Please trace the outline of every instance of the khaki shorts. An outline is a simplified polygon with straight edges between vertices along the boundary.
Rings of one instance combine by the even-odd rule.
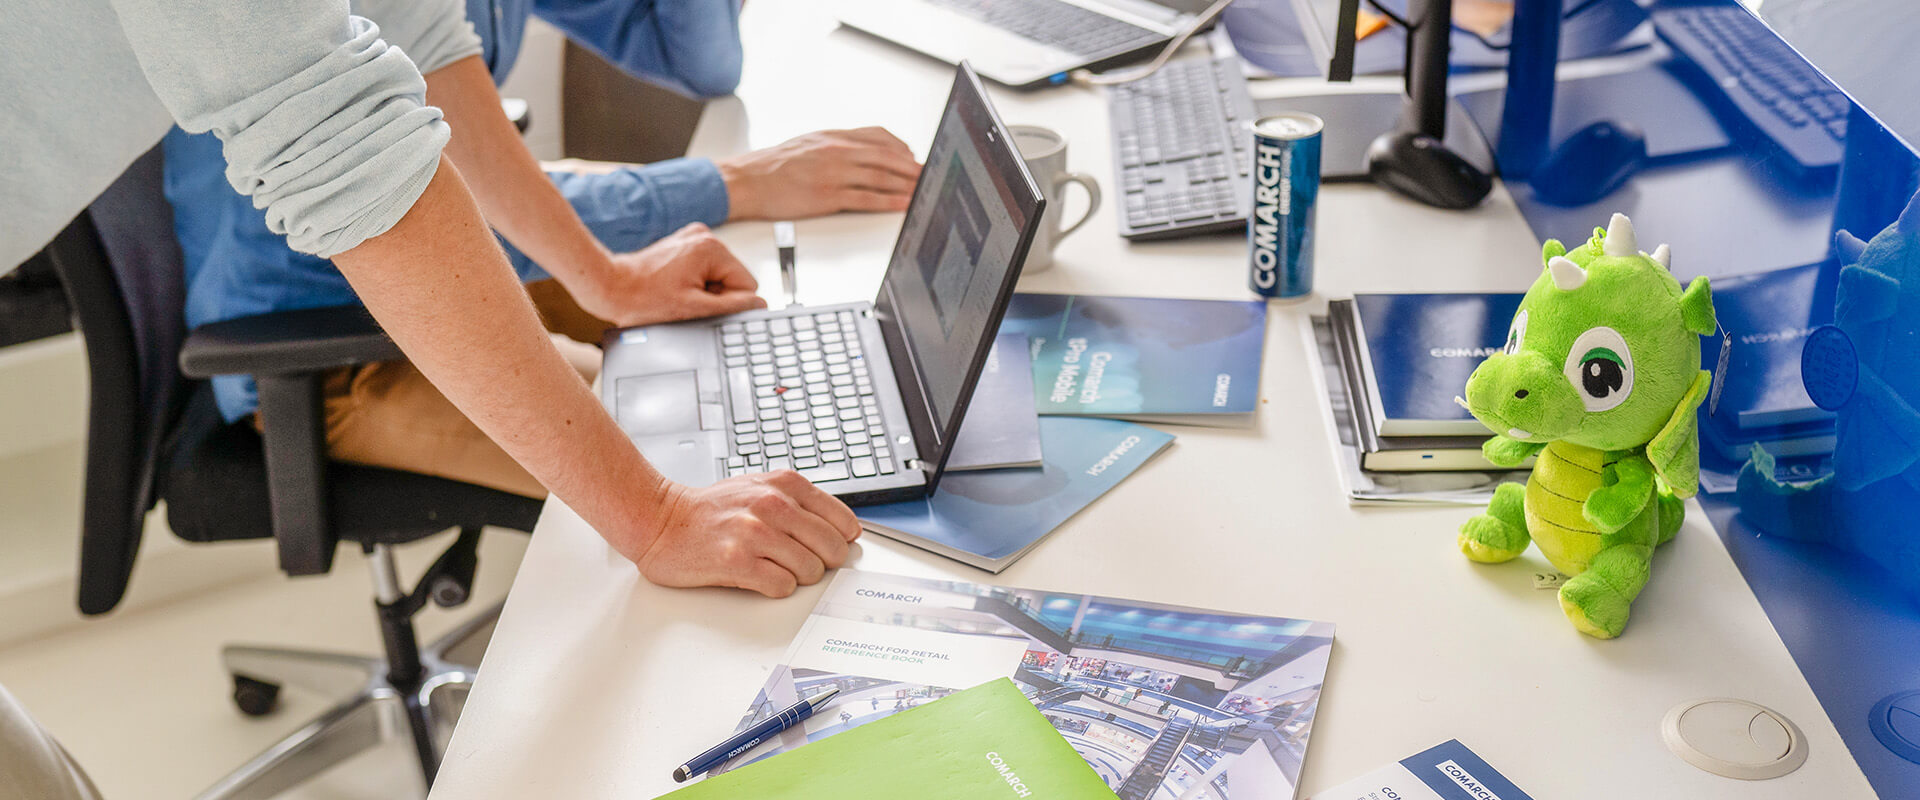
[[[325,428],[329,456],[335,460],[414,472],[480,485],[529,497],[544,498],[548,491],[460,412],[411,362],[397,361],[334,369],[323,377]],[[599,340],[610,324],[585,313],[556,281],[548,280],[527,284],[528,291],[562,355],[590,382],[600,368]]]

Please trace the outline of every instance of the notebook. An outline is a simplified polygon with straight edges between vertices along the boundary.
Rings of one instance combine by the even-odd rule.
[[[1358,335],[1354,330],[1352,301],[1336,300],[1329,303],[1329,320],[1347,393],[1357,407],[1349,416],[1362,469],[1376,472],[1501,471],[1512,468],[1493,465],[1482,455],[1482,446],[1492,435],[1483,426],[1477,435],[1439,436],[1382,436],[1374,429],[1367,394],[1354,389],[1366,386],[1363,370],[1359,363]],[[1533,459],[1529,459],[1517,468],[1530,468]]]
[[[1115,795],[1011,680],[1000,678],[916,708],[852,728],[843,734],[714,776],[664,796],[684,800],[755,798],[759,800],[843,800],[847,798],[922,798],[932,800],[1114,800]],[[833,713],[834,701],[815,715]]]
[[[1502,348],[1523,294],[1359,294],[1354,297],[1355,325],[1370,417],[1379,436],[1484,436],[1488,430],[1453,399],[1462,395],[1469,376],[1485,359]]]

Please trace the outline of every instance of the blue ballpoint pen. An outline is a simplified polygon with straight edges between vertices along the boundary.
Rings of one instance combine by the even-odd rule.
[[[731,737],[690,760],[674,770],[673,777],[676,782],[684,782],[754,748],[769,737],[797,725],[811,716],[840,690],[835,687],[803,700],[760,723]]]

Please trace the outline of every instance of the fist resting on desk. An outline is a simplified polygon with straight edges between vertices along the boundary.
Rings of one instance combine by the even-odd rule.
[[[850,544],[862,533],[856,517],[846,505],[790,470],[735,477],[702,489],[668,483],[663,493],[663,521],[650,538],[608,539],[620,553],[634,562],[645,579],[667,587],[726,586],[746,589],[776,598],[789,596],[801,585],[812,585],[846,561]]]

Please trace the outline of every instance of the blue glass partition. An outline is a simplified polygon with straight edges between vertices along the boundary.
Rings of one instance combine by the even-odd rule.
[[[1617,210],[1633,217],[1642,244],[1670,243],[1676,277],[1710,276],[1723,331],[1702,344],[1704,368],[1716,371],[1717,398],[1701,409],[1703,502],[1709,517],[1864,772],[1883,797],[1920,797],[1920,201],[1916,201],[1920,159],[1908,143],[1920,118],[1920,93],[1911,91],[1920,72],[1920,7],[1909,0],[1763,0],[1757,13],[1732,0],[1645,3],[1653,42],[1598,59],[1560,63],[1551,99],[1512,97],[1505,88],[1461,96],[1481,131],[1546,131],[1543,141],[1495,143],[1498,153],[1544,153],[1527,163],[1500,163],[1507,186],[1536,234],[1577,243]]]

